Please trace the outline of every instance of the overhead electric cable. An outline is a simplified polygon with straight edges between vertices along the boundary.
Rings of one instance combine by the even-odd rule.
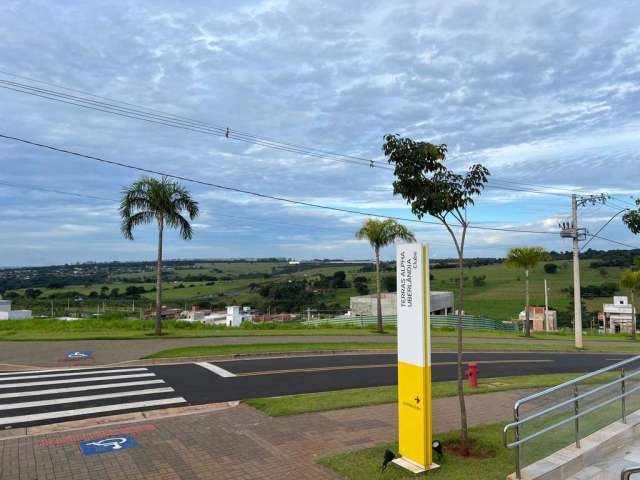
[[[312,208],[380,218],[386,218],[415,223],[443,226],[440,222],[385,215],[325,205],[256,192],[240,188],[227,186],[180,175],[172,174],[142,167],[89,155],[28,140],[13,136],[0,134],[0,138],[54,151],[103,163],[122,167],[150,174],[157,175],[224,190],[273,200]],[[556,235],[560,232],[521,229],[511,229],[495,227],[486,227],[470,225],[467,228],[480,230],[519,233],[526,233],[552,235]],[[452,224],[453,227],[460,228],[459,224]]]
[[[598,235],[605,227],[611,223],[614,219],[615,218],[622,213],[629,210],[628,208],[623,208],[625,209],[621,210],[615,214],[603,225],[600,228],[596,233],[592,235],[590,239],[581,247],[580,251],[583,251],[590,242],[595,238],[599,238]]]
[[[98,101],[31,85],[0,79],[0,87],[9,90],[105,113],[161,125],[225,138],[271,149],[313,157],[392,171],[393,167],[384,164],[379,161],[353,155],[339,153],[289,142],[285,142],[266,137],[262,137],[238,130],[168,113],[155,109],[121,101],[44,81],[1,70],[2,74],[77,93],[105,101]],[[502,180],[492,177],[488,183],[492,188],[540,194],[562,196],[555,190],[562,190],[576,194],[576,191],[557,187]],[[520,185],[515,188],[508,185]],[[526,187],[538,187],[533,189]]]

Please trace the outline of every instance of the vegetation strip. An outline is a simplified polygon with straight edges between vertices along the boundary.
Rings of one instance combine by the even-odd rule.
[[[327,392],[253,399],[244,402],[258,409],[271,416],[284,416],[311,412],[333,410],[397,402],[397,385],[349,389]],[[471,395],[510,390],[540,388],[556,385],[577,377],[579,373],[573,374],[559,374],[537,375],[490,378],[480,380],[478,388],[473,389],[465,385],[465,395]],[[453,381],[433,382],[433,398],[439,398],[456,396],[457,381]]]
[[[503,448],[501,442],[501,434],[502,424],[497,424],[469,429],[470,438],[473,443],[473,456],[463,458],[456,455],[451,451],[459,444],[459,432],[452,432],[437,434],[436,438],[441,441],[444,447],[444,456],[434,460],[440,465],[440,469],[428,473],[428,478],[440,478],[450,480],[467,480],[471,476],[477,480],[493,480],[504,478],[513,471],[513,452]],[[417,476],[393,464],[389,464],[382,477],[380,473],[380,466],[386,449],[398,453],[398,443],[391,443],[343,454],[322,458],[319,463],[338,474],[342,478],[346,480],[367,480],[381,478],[388,480],[404,480],[415,479]]]
[[[273,343],[251,344],[225,345],[201,346],[186,347],[164,350],[155,353],[144,358],[165,358],[188,357],[196,357],[243,353],[275,353],[294,352],[339,351],[374,350],[379,350],[384,349],[395,350],[396,346],[395,342],[391,343],[363,342],[336,342],[332,343]]]

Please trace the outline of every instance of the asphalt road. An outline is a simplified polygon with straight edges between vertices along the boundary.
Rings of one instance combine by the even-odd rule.
[[[206,363],[222,368],[235,377],[222,377],[197,364],[156,366],[149,368],[175,388],[177,392],[193,404],[337,390],[351,388],[393,385],[397,384],[397,355],[393,354],[357,355],[352,354],[324,356],[266,358],[251,360],[233,360]],[[555,373],[580,373],[599,369],[628,357],[620,354],[567,353],[551,352],[538,353],[516,352],[465,353],[464,360],[479,363],[479,375],[484,378]],[[432,358],[432,377],[434,381],[456,380],[456,353],[433,353]]]
[[[337,355],[248,359],[146,367],[110,368],[83,368],[0,373],[0,430],[153,409],[221,402],[254,398],[336,390],[348,388],[394,385],[397,381],[396,354],[345,354]],[[593,371],[627,357],[619,354],[567,353],[486,352],[465,354],[465,360],[478,362],[481,377],[492,377]],[[433,381],[452,380],[456,378],[456,356],[452,353],[433,353]]]

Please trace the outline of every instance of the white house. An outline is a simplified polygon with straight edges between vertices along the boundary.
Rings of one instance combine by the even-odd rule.
[[[203,318],[202,322],[211,325],[225,325],[228,327],[238,327],[243,321],[251,321],[253,317],[250,307],[230,306],[226,306],[226,312],[212,312]]]
[[[11,300],[3,300],[0,295],[0,320],[13,320],[32,319],[32,310],[11,310]]]
[[[629,304],[627,296],[613,296],[613,304],[603,304],[603,312],[599,313],[598,318],[600,328],[606,333],[616,333],[620,332],[631,333],[632,326],[635,322],[633,320],[635,316],[633,305]]]

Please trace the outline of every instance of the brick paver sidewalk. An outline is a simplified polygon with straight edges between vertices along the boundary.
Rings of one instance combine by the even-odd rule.
[[[335,475],[315,463],[320,457],[392,441],[396,438],[397,422],[395,405],[384,405],[272,418],[243,404],[229,409],[208,413],[156,419],[152,421],[105,426],[98,428],[39,436],[0,440],[0,480],[133,480],[152,479],[157,480],[336,479]],[[510,418],[514,401],[524,395],[525,391],[511,391],[467,397],[470,425],[500,422]],[[83,457],[79,444],[80,440],[94,440],[124,434],[131,434],[139,446],[131,449]],[[458,428],[457,397],[434,400],[434,432],[447,431]]]

